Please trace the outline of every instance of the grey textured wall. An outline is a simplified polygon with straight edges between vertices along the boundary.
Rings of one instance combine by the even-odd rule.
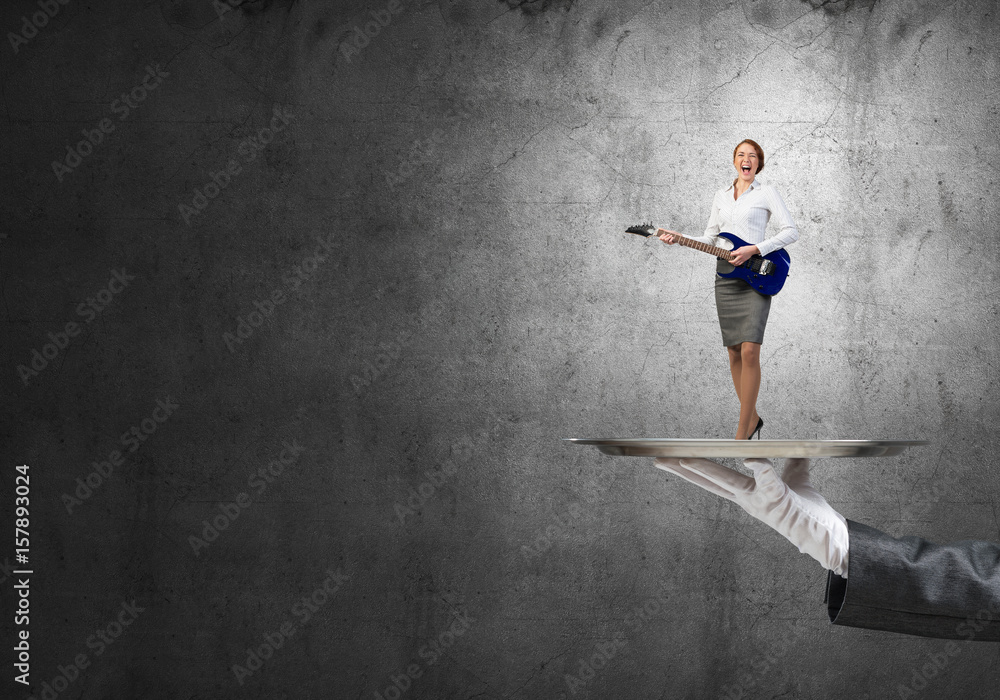
[[[563,436],[731,437],[738,417],[714,311],[710,257],[621,234],[624,225],[648,218],[689,233],[704,228],[713,192],[731,178],[730,150],[743,136],[758,139],[768,155],[762,179],[779,187],[801,230],[790,283],[775,301],[765,343],[760,408],[769,438],[928,438],[934,445],[887,459],[819,461],[814,481],[844,515],[891,532],[935,539],[1000,538],[996,517],[997,327],[998,18],[995,3],[886,0],[651,2],[376,0],[370,2],[159,0],[145,1],[15,0],[1,10],[4,175],[2,261],[5,330],[3,528],[12,533],[15,465],[30,464],[32,698],[210,698],[895,697],[917,684],[923,697],[991,697],[999,677],[995,646],[968,644],[936,669],[945,642],[831,627],[822,604],[824,572],[742,511],[653,469],[650,460],[615,459],[559,442]],[[4,696],[29,696],[13,679],[13,547],[4,534]]]

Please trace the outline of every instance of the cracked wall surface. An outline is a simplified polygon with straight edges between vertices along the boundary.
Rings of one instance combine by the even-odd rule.
[[[896,535],[997,540],[998,281],[998,18],[994,2],[859,0],[357,2],[163,0],[101,3],[16,1],[0,9],[5,176],[1,253],[6,330],[4,499],[13,499],[15,464],[30,464],[32,549],[31,694],[37,697],[83,654],[86,663],[58,697],[229,698],[896,697],[945,642],[829,626],[820,567],[738,508],[653,469],[651,460],[614,458],[561,442],[562,437],[732,437],[738,414],[714,310],[712,258],[622,233],[640,220],[701,234],[714,192],[732,179],[731,149],[747,136],[765,148],[764,181],[778,187],[800,230],[789,281],[770,309],[759,406],[767,438],[929,439],[933,444],[888,459],[818,460],[813,481],[843,515]],[[924,689],[925,697],[991,697],[999,679],[993,647],[965,643]],[[14,602],[10,550],[2,552],[5,605]],[[112,635],[126,604],[143,611]],[[4,618],[5,643],[20,628]],[[13,500],[2,505],[13,530]]]

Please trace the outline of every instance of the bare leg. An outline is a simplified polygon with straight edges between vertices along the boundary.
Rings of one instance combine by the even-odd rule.
[[[740,403],[740,416],[736,439],[747,439],[756,427],[759,417],[757,413],[756,406],[761,379],[760,358],[760,343],[744,342],[739,345],[740,363],[740,373],[737,393]],[[736,384],[736,375],[734,371],[733,377]]]
[[[734,386],[738,400],[740,400],[742,385],[741,387],[742,365],[741,344],[731,346],[727,346],[727,350],[731,374]]]

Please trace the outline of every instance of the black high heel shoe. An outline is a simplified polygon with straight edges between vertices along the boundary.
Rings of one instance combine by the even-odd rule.
[[[756,434],[759,441],[761,439],[760,432],[764,424],[763,418],[758,417],[758,423],[755,429],[751,434],[748,439],[753,439],[754,434]]]

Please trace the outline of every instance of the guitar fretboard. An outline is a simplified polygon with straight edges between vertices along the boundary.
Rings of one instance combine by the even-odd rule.
[[[703,252],[711,254],[728,262],[732,256],[732,252],[723,248],[706,244],[686,237],[680,236],[677,242],[685,246],[690,247]]]

